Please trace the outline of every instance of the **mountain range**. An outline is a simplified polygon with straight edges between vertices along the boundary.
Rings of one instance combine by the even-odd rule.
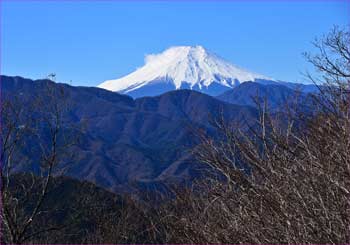
[[[268,101],[270,108],[277,110],[283,105],[298,98],[297,103],[302,103],[309,92],[316,89],[311,85],[304,85],[282,82],[238,68],[199,46],[194,47],[177,47],[171,48],[158,55],[152,55],[147,57],[145,66],[121,79],[106,81],[97,87],[76,87],[47,80],[34,80],[17,77],[1,76],[2,101],[6,100],[19,102],[24,109],[29,111],[28,106],[34,103],[37,98],[45,100],[43,107],[51,104],[48,87],[58,91],[64,89],[66,104],[70,106],[64,115],[65,121],[84,125],[84,129],[79,129],[66,125],[63,130],[79,136],[79,143],[72,148],[71,152],[74,156],[74,163],[61,168],[67,169],[66,176],[89,181],[114,192],[129,191],[133,188],[157,188],[166,183],[187,183],[200,176],[204,165],[199,163],[192,154],[199,142],[198,131],[204,131],[216,138],[217,132],[210,120],[221,117],[230,122],[240,122],[243,130],[254,123],[259,116],[254,97],[258,96]],[[18,172],[38,170],[37,142],[31,138],[31,144],[19,154],[29,160],[15,167]],[[295,88],[301,88],[297,94]]]
[[[202,167],[192,155],[192,151],[198,143],[197,134],[199,130],[204,130],[215,137],[216,133],[215,128],[211,125],[210,120],[223,116],[227,121],[240,122],[244,125],[253,124],[257,118],[258,112],[254,105],[253,96],[256,92],[267,95],[275,105],[285,102],[293,94],[293,90],[285,86],[279,85],[265,85],[254,83],[243,83],[216,98],[191,90],[176,90],[165,93],[159,96],[134,99],[128,96],[93,87],[75,87],[46,80],[33,80],[16,77],[1,76],[2,94],[3,100],[13,100],[20,95],[20,100],[23,106],[31,105],[37,97],[46,97],[48,85],[58,90],[63,89],[67,95],[66,99],[70,109],[64,115],[66,121],[84,124],[84,130],[74,133],[79,135],[79,143],[72,150],[74,154],[74,163],[68,169],[66,175],[82,180],[86,180],[113,191],[121,191],[130,190],[132,185],[152,188],[167,182],[185,182],[190,181],[199,176]],[[38,168],[35,155],[28,148],[25,154],[33,154],[25,165],[17,166],[17,171],[34,171]],[[32,145],[35,153],[35,141]],[[51,103],[48,98],[47,104]]]
[[[197,144],[193,131],[198,129],[213,130],[208,119],[209,115],[214,118],[222,113],[227,120],[248,120],[256,117],[257,111],[252,107],[225,103],[210,96],[192,90],[179,90],[166,93],[160,96],[135,99],[99,88],[75,87],[46,80],[31,80],[18,77],[1,76],[3,100],[11,100],[20,95],[23,106],[31,104],[39,96],[45,98],[48,84],[56,89],[64,89],[69,110],[64,116],[70,122],[84,122],[84,132],[77,132],[80,138],[79,143],[74,149],[75,160],[73,165],[69,167],[68,176],[86,180],[96,183],[101,186],[114,191],[127,188],[133,182],[142,185],[153,184],[158,182],[178,179],[187,180],[195,177],[198,165],[191,155],[190,149]],[[33,170],[37,169],[36,157],[31,156],[25,166],[18,166],[18,171],[24,170]],[[31,146],[35,148],[35,143]]]

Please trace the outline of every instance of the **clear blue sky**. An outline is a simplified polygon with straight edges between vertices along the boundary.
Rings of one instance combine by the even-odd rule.
[[[57,73],[57,80],[63,82],[72,81],[73,85],[81,85],[94,86],[107,79],[113,79],[127,74],[143,64],[145,54],[157,53],[171,46],[180,45],[201,45],[239,66],[278,79],[294,82],[302,78],[300,73],[308,67],[301,53],[312,49],[311,41],[317,36],[324,34],[335,24],[345,27],[350,23],[350,1],[250,1],[246,2],[232,1],[168,1],[164,2],[138,1],[125,2],[117,1],[96,2],[90,1],[9,1],[1,1],[1,74],[18,75],[35,79],[44,77],[51,72]]]

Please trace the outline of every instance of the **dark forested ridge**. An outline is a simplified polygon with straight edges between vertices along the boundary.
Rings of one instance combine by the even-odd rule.
[[[41,207],[41,211],[38,215],[30,228],[25,232],[24,237],[26,243],[42,244],[69,243],[75,244],[86,243],[114,243],[118,242],[129,243],[142,242],[147,240],[151,242],[150,237],[140,232],[146,227],[147,220],[144,215],[147,205],[141,209],[141,202],[134,201],[130,196],[117,194],[106,190],[86,181],[81,181],[66,177],[57,177],[53,178],[49,186],[49,190]],[[21,201],[25,199],[24,205],[15,206],[20,215],[17,219],[24,219],[24,217],[30,215],[33,208],[40,197],[42,180],[37,176],[32,176],[28,174],[17,174],[12,176],[9,189],[14,198]],[[24,188],[31,191],[30,195],[26,197]],[[7,233],[2,239],[8,240],[9,238]]]

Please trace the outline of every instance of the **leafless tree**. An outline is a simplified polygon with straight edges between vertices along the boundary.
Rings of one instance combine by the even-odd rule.
[[[2,242],[7,243],[18,244],[29,241],[34,237],[46,232],[59,229],[62,227],[39,227],[33,228],[36,221],[40,219],[42,215],[54,210],[43,210],[43,204],[48,193],[53,176],[60,174],[57,167],[71,159],[69,153],[71,148],[77,141],[76,135],[65,132],[68,127],[63,115],[67,109],[66,93],[63,87],[54,86],[53,82],[47,82],[47,93],[43,94],[38,98],[23,98],[20,95],[14,98],[3,98],[1,109],[1,117],[2,121],[1,130],[1,161],[2,165],[0,169],[1,185],[1,236]],[[32,173],[21,179],[20,172],[29,170]],[[35,159],[28,159],[28,155],[35,156]]]
[[[218,174],[198,183],[197,191],[190,189],[178,192],[175,198],[158,209],[158,227],[162,227],[164,242],[189,243],[350,243],[350,113],[350,55],[350,32],[334,28],[329,34],[315,43],[321,53],[317,55],[305,54],[309,61],[318,69],[320,77],[307,75],[319,88],[319,93],[312,96],[312,113],[297,109],[302,105],[290,106],[282,113],[271,113],[266,102],[259,106],[259,118],[247,131],[220,119],[215,121],[215,126],[221,134],[218,140],[206,135],[202,135],[202,144],[197,147],[196,154],[199,160]]]

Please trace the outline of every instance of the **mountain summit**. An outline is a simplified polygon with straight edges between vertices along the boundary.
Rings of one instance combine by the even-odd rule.
[[[97,87],[130,95],[134,97],[148,96],[157,95],[171,90],[180,89],[191,89],[203,92],[212,95],[217,95],[235,86],[240,83],[248,81],[267,80],[273,80],[265,76],[254,73],[238,67],[226,61],[215,54],[210,52],[201,46],[178,46],[170,48],[159,54],[146,55],[145,60],[145,65],[130,74],[118,79],[105,81]]]

